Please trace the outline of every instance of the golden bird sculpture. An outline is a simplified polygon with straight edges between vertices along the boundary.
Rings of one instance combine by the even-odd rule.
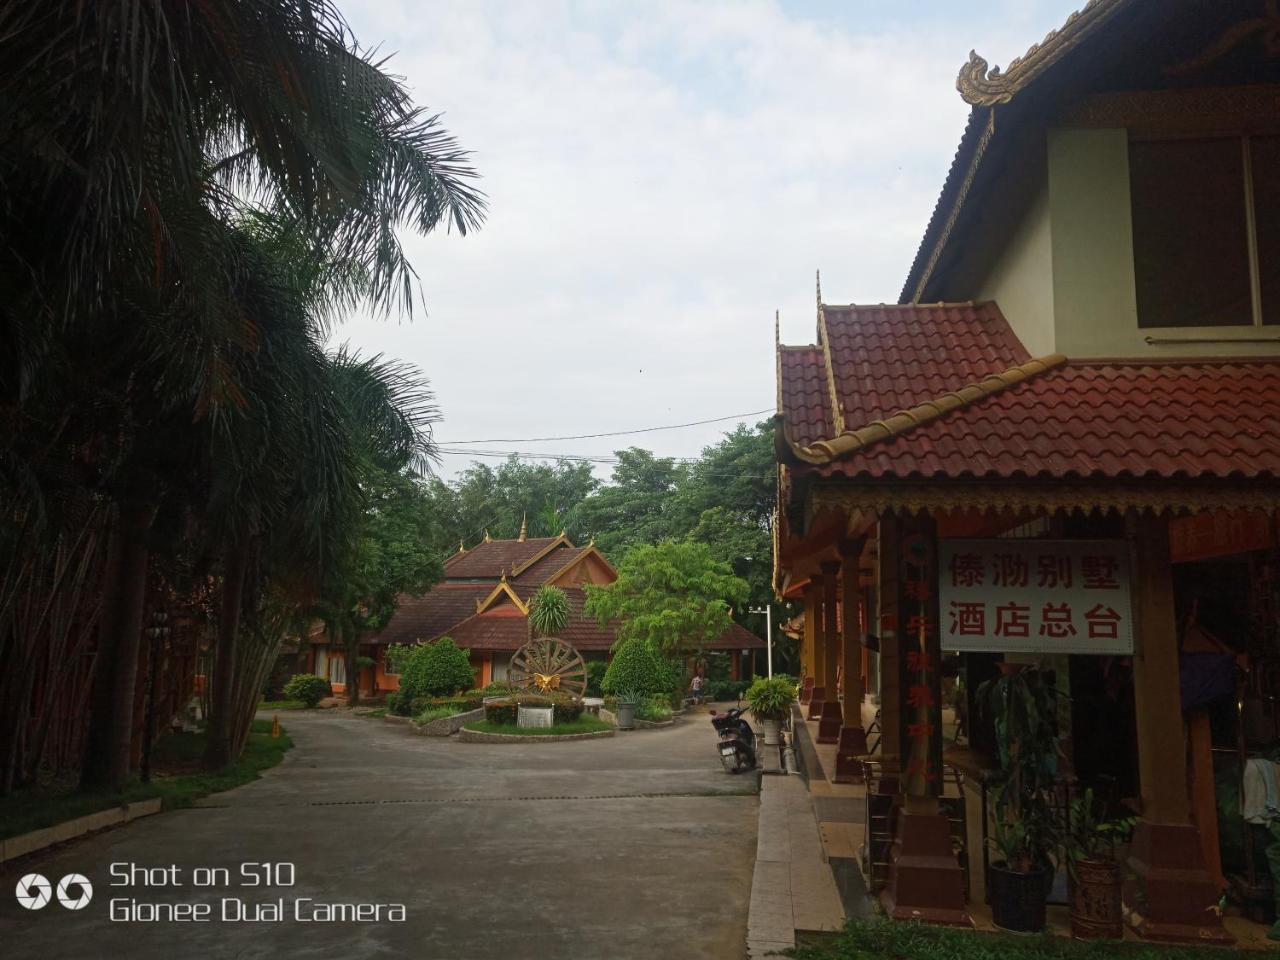
[[[547,674],[535,672],[533,676],[535,684],[540,692],[547,693],[559,688],[561,678],[559,673]]]

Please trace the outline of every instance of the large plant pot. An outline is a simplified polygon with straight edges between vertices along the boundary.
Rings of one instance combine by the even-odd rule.
[[[617,706],[617,725],[619,729],[629,730],[634,728],[636,704],[634,703],[618,701]]]
[[[1042,930],[1046,923],[1047,876],[1044,868],[1031,872],[1014,871],[1001,862],[990,865],[989,889],[993,923],[1005,931],[1020,933],[1036,933]]]
[[[1122,891],[1121,869],[1117,862],[1108,860],[1080,860],[1075,863],[1074,875],[1071,880],[1070,919],[1072,936],[1077,939],[1119,939],[1123,938]]]
[[[777,719],[761,719],[760,723],[765,745],[775,746],[778,745],[780,737],[781,722]]]

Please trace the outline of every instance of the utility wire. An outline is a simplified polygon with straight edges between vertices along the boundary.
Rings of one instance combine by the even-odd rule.
[[[603,438],[639,434],[690,427],[748,418],[774,412],[775,408],[771,407],[763,410],[678,424],[651,427],[620,431],[581,435],[540,437],[517,439],[491,439],[448,441],[439,441],[441,447],[485,443],[524,443]]]

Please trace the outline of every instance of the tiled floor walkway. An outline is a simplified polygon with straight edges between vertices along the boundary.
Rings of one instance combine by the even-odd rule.
[[[795,932],[835,930],[843,926],[844,913],[816,823],[811,797],[800,776],[764,776],[761,791],[758,843],[748,922],[748,949],[752,960],[795,945]]]

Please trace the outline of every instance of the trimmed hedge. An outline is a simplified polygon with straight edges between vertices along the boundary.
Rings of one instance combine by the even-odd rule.
[[[632,693],[644,697],[670,690],[674,684],[673,671],[656,646],[644,639],[632,638],[622,643],[608,667],[602,682],[603,691],[610,694]]]
[[[584,705],[581,700],[562,694],[546,697],[528,694],[522,694],[512,698],[484,704],[485,719],[491,723],[513,726],[517,724],[519,706],[534,707],[544,707],[549,706],[553,708],[553,720],[555,724],[570,723],[579,719],[583,713]]]

